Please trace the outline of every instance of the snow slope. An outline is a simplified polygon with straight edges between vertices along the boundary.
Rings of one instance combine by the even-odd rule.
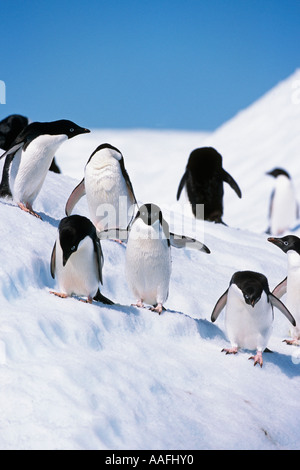
[[[215,324],[210,323],[210,316],[216,301],[226,288],[234,271],[244,269],[260,271],[267,275],[271,289],[286,275],[285,255],[266,241],[268,199],[272,188],[272,180],[265,175],[266,171],[279,164],[290,170],[298,189],[300,181],[298,158],[300,147],[300,105],[292,96],[295,84],[300,81],[300,71],[297,72],[212,134],[192,132],[137,130],[93,130],[91,134],[70,140],[60,148],[56,158],[63,171],[63,175],[49,173],[34,206],[44,220],[39,220],[21,211],[9,201],[0,201],[1,226],[0,310],[0,449],[7,449],[260,449],[298,449],[300,445],[300,410],[299,399],[300,379],[299,348],[286,346],[282,341],[288,334],[289,324],[280,312],[275,311],[274,331],[268,347],[274,352],[265,355],[263,369],[247,360],[251,352],[243,350],[235,356],[225,356],[220,350],[228,345],[224,330],[223,313]],[[146,309],[139,309],[130,305],[134,300],[124,278],[124,247],[107,240],[102,242],[105,260],[103,294],[115,301],[116,305],[85,304],[75,299],[60,299],[48,293],[56,285],[50,274],[49,261],[59,221],[64,215],[64,207],[69,194],[82,177],[84,166],[91,152],[102,142],[109,142],[122,150],[138,201],[160,203],[173,230],[197,237],[212,249],[209,255],[189,250],[172,250],[173,268],[167,310],[160,316]],[[244,196],[240,201],[229,187],[225,188],[225,219],[229,227],[195,222],[183,200],[176,202],[176,190],[190,151],[201,145],[214,145],[222,154],[225,167],[239,183]],[[76,207],[77,213],[88,215],[84,197]]]

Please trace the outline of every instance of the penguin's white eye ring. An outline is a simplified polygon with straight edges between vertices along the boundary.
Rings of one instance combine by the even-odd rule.
[[[284,241],[284,245],[287,246],[289,245],[289,242],[288,241]]]
[[[248,301],[249,297],[246,293],[245,295],[245,299],[247,299]]]
[[[70,132],[74,132],[74,128],[70,128]]]
[[[75,245],[71,247],[71,251],[73,251],[77,248],[76,247]]]

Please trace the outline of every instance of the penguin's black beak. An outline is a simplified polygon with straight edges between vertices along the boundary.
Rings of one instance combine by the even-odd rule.
[[[267,240],[275,245],[279,246],[280,248],[283,243],[282,239],[280,238],[269,237]]]
[[[260,299],[261,298],[260,296],[251,300],[250,304],[252,307],[253,309],[257,303]]]
[[[90,133],[91,131],[89,129],[85,128],[81,128],[78,130],[78,134]]]
[[[69,252],[63,252],[63,266],[65,266],[72,253],[71,251]]]

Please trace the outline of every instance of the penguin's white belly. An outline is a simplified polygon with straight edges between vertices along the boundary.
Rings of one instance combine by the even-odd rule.
[[[237,286],[232,285],[229,290],[227,300],[225,319],[225,324],[228,338],[232,346],[252,350],[259,350],[263,351],[266,347],[272,331],[273,317],[273,311],[270,303],[268,303],[266,295],[263,294],[261,298],[254,307],[245,303],[242,293]]]
[[[89,296],[94,297],[97,291],[99,283],[99,278],[96,257],[92,240],[88,236],[79,244],[79,248],[69,258],[64,267],[62,263],[63,255],[59,240],[56,243],[56,273],[55,273],[60,291],[68,295]]]
[[[159,303],[163,304],[167,300],[171,273],[171,257],[169,248],[166,240],[148,239],[135,239],[134,234],[131,233],[127,244],[126,253],[126,275],[128,283],[137,300],[141,300],[147,304],[154,305]]]
[[[290,268],[288,272],[287,285],[286,302],[286,306],[296,320],[296,327],[294,327],[294,333],[298,336],[300,333],[300,268],[293,267],[295,268]],[[299,257],[299,255],[295,253],[295,257]]]
[[[112,163],[98,168],[89,163],[86,167],[85,174],[85,187],[88,206],[91,220],[99,231],[109,228],[127,228],[132,212],[130,211],[132,202],[129,196],[128,189],[120,168],[119,162],[113,159]]]
[[[284,176],[279,176],[277,179],[276,187],[272,204],[271,221],[271,233],[279,235],[281,234],[293,226],[296,218],[297,204],[293,188],[289,180]]]
[[[67,135],[52,136],[48,135],[44,135],[36,138],[29,144],[25,151],[21,150],[18,150],[14,157],[10,167],[9,183],[13,198],[17,202],[32,203],[39,193],[56,152],[60,145],[67,139]]]

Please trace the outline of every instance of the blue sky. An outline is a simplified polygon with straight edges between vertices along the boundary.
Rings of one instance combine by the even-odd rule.
[[[280,81],[292,74],[300,65],[300,0],[100,0],[96,1],[34,0],[8,0],[0,3],[1,46],[0,79],[6,83],[6,104],[0,104],[0,119],[11,113],[25,114],[33,120],[45,121],[66,118],[91,128],[137,128],[213,130],[252,103]]]

